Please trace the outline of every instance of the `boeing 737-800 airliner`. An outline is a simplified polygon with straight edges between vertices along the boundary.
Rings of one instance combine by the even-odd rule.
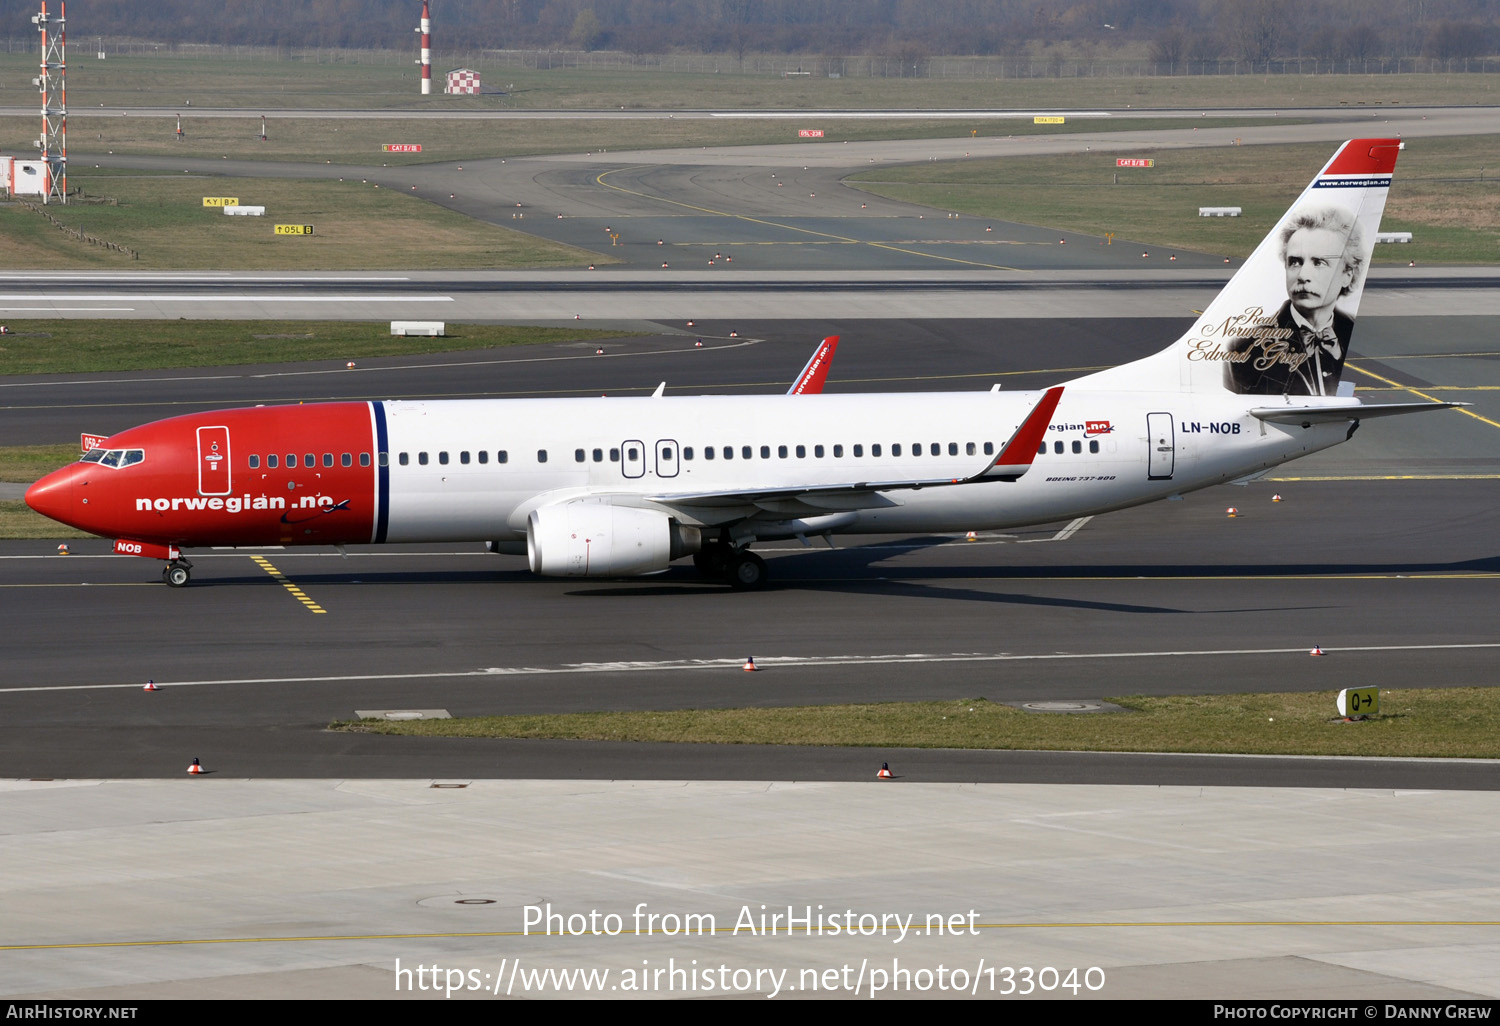
[[[1456,405],[1440,403],[1366,405],[1340,377],[1400,141],[1362,138],[1344,144],[1186,334],[1167,349],[1142,360],[1031,392],[807,395],[820,390],[829,352],[821,347],[788,395],[499,400],[347,402],[228,410],[181,416],[122,431],[29,488],[26,502],[53,519],[115,540],[115,552],[165,560],[163,578],[174,587],[188,583],[191,565],[181,551],[192,546],[484,541],[493,551],[523,555],[540,575],[608,577],[655,573],[683,555],[740,589],[765,581],[765,563],[749,549],[754,542],[814,535],[1002,529],[1102,513],[1245,477],[1347,440],[1362,419]]]

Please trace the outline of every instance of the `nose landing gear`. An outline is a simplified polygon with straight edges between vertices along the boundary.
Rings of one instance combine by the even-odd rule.
[[[192,563],[185,558],[177,558],[166,564],[162,572],[162,579],[169,587],[178,588],[186,586],[190,582]]]

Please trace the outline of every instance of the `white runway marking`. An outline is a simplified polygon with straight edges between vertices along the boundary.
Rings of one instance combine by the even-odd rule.
[[[288,677],[212,679],[156,682],[160,688],[247,685],[333,683],[492,677],[511,677],[694,670],[742,670],[743,658],[648,661],[627,661],[567,664],[551,667],[488,667],[464,671]],[[1307,654],[1306,647],[1254,649],[1138,651],[1119,652],[1023,654],[1005,653],[966,653],[756,657],[760,669],[861,665],[865,666],[903,664],[1028,662],[1108,659]],[[1500,642],[1426,645],[1357,646],[1324,649],[1328,654],[1457,650],[1483,650],[1500,648]],[[0,688],[0,694],[79,690],[140,689],[141,683],[135,681],[127,683],[81,684]]]
[[[245,302],[351,303],[378,302],[421,303],[449,303],[455,300],[450,296],[430,296],[418,294],[319,296],[300,294],[281,294],[261,293],[241,294],[225,293],[210,295],[179,295],[167,294],[132,297],[139,301],[150,302],[210,303]],[[54,297],[43,294],[19,294],[15,295],[0,295],[0,302],[42,302]],[[107,294],[103,295],[69,295],[67,299],[78,302],[91,301],[98,302],[119,300],[121,296]],[[51,306],[42,309],[63,309]]]

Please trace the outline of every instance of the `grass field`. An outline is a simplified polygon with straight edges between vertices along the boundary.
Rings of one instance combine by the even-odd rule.
[[[476,109],[697,109],[1123,107],[1293,107],[1390,104],[1492,104],[1500,101],[1500,75],[1461,74],[1106,77],[967,79],[954,78],[784,77],[774,73],[739,74],[732,58],[724,57],[717,73],[677,73],[655,69],[574,68],[551,70],[481,66],[487,88],[504,91],[478,96],[419,95],[417,71],[408,59],[374,64],[115,56],[100,62],[86,51],[69,61],[68,89],[73,115],[95,106],[181,107],[402,109],[417,112]],[[34,55],[0,53],[0,106],[36,106]]]
[[[87,197],[115,199],[117,205],[76,201],[47,211],[65,225],[138,252],[139,257],[89,244],[59,230],[37,213],[17,204],[0,206],[0,239],[6,267],[47,268],[212,268],[299,270],[582,267],[605,258],[460,215],[402,192],[357,182],[111,175],[90,176],[86,172],[70,174],[68,183]],[[203,196],[231,196],[268,209],[264,217],[227,217],[222,210],[202,206]],[[279,236],[272,233],[275,223],[313,224],[312,236]]]
[[[1091,714],[1037,714],[980,699],[944,702],[466,718],[445,720],[337,722],[331,729],[409,736],[536,738],[650,742],[982,749],[1073,750],[1411,757],[1500,758],[1500,687],[1460,687],[1381,691],[1381,715],[1363,722],[1343,723],[1336,715],[1333,692],[1110,698],[1127,712]]]
[[[15,540],[67,540],[94,537],[58,523],[33,512],[20,500],[0,500],[0,539]]]
[[[184,137],[176,140],[174,116],[131,117],[91,115],[87,111],[69,117],[69,142],[73,172],[89,166],[82,161],[114,155],[148,155],[218,159],[225,158],[376,167],[567,152],[747,145],[798,142],[798,128],[823,128],[823,140],[799,140],[808,148],[848,141],[926,138],[957,138],[1159,129],[1182,126],[1180,120],[1145,117],[1071,119],[1060,125],[1034,125],[1031,116],[1008,118],[937,118],[859,119],[813,118],[803,121],[747,119],[499,119],[478,121],[425,117],[362,119],[304,118],[269,119],[266,142],[259,141],[260,117],[197,117],[184,112]],[[23,152],[37,135],[36,118],[0,117],[0,151]],[[1201,128],[1302,123],[1294,117],[1204,118],[1192,123]],[[420,143],[421,153],[386,153],[381,148],[388,143]]]
[[[883,196],[984,217],[1101,235],[1106,233],[1155,246],[1245,257],[1253,249],[1328,158],[1332,149],[1322,144],[1191,150],[1141,151],[1127,155],[1155,159],[1155,168],[1116,169],[1116,153],[964,160],[872,170],[850,177],[850,184]],[[1493,263],[1500,259],[1500,136],[1426,139],[1411,143],[1399,159],[1381,230],[1414,232],[1414,243],[1376,248],[1375,262]],[[1237,205],[1244,210],[1240,218],[1199,218],[1198,206]]]
[[[620,337],[620,333],[571,328],[447,324],[445,337],[391,337],[387,323],[323,321],[47,320],[44,327],[15,322],[12,332],[0,338],[0,375],[68,373],[316,361],[344,361],[365,357],[421,354]]]

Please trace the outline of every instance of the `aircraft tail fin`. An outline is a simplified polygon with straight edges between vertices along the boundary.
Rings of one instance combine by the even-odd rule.
[[[1264,395],[1334,396],[1338,390],[1368,267],[1401,143],[1397,138],[1375,138],[1345,142],[1187,332],[1169,348],[1150,357],[1068,382],[1074,387]]]

